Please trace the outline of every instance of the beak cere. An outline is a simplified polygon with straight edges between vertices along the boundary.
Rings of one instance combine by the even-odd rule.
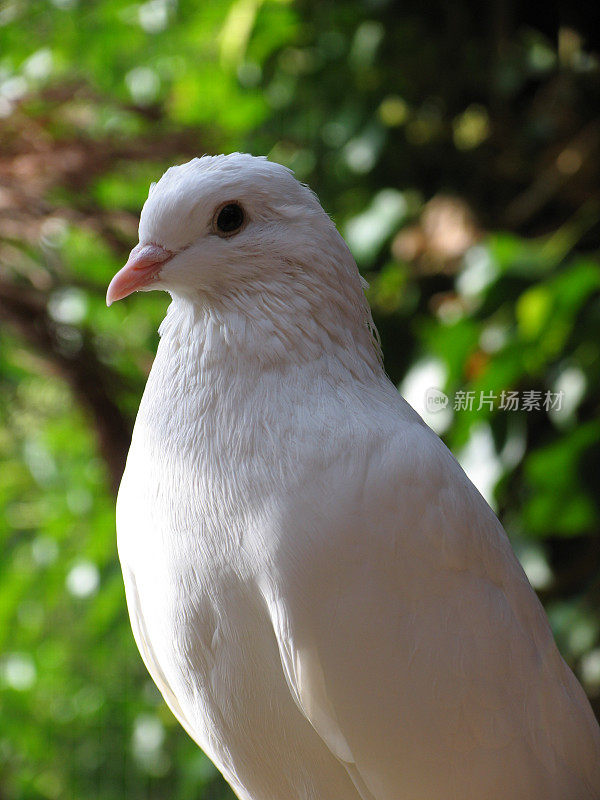
[[[108,307],[115,301],[124,298],[134,292],[148,287],[157,277],[164,265],[174,254],[159,245],[153,244],[140,244],[132,250],[124,267],[114,276],[109,285],[107,292],[106,300]]]

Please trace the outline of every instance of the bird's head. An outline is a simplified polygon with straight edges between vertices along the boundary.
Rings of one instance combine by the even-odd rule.
[[[152,185],[141,214],[138,245],[133,249],[126,264],[111,281],[107,294],[108,305],[138,290],[163,289],[175,296],[195,297],[220,295],[256,282],[263,284],[290,265],[291,253],[310,255],[322,233],[322,240],[332,242],[332,232],[338,245],[342,240],[313,193],[295,179],[290,170],[265,158],[236,153],[230,155],[204,156],[167,170],[157,183]]]

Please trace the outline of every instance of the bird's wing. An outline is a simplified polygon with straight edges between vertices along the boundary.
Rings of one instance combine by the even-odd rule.
[[[141,608],[140,600],[134,575],[123,563],[122,567],[128,611],[134,638],[145,665],[150,675],[159,689],[165,701],[176,718],[192,739],[196,740],[197,738],[178,701],[153,651],[147,631]]]
[[[282,663],[293,698],[330,749],[346,766],[364,800],[390,800],[435,797],[471,799],[504,796],[516,798],[545,797],[600,797],[599,739],[592,713],[581,688],[558,654],[544,613],[494,515],[441,442],[424,426],[409,424],[399,435],[341,447],[301,482],[297,495],[280,506],[271,534],[276,546],[262,586],[279,645]]]

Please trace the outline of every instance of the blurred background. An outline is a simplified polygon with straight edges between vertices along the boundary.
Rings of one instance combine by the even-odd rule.
[[[115,544],[114,502],[135,413],[157,343],[157,327],[169,301],[166,295],[141,294],[106,309],[105,287],[137,240],[137,219],[149,186],[167,166],[207,152],[251,151],[288,165],[316,190],[348,242],[366,279],[389,375],[452,449],[500,516],[548,613],[560,647],[600,713],[600,417],[600,114],[599,20],[590,4],[519,3],[515,0],[404,1],[154,0],[136,4],[121,0],[3,0],[0,14],[0,800],[52,800],[60,798],[219,800],[233,797],[212,766],[176,723],[146,673],[130,632]]]

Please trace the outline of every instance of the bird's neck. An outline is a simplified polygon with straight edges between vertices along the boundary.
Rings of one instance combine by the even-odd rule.
[[[157,357],[164,366],[171,362],[170,373],[176,367],[180,379],[187,381],[210,380],[211,375],[227,376],[229,380],[249,381],[253,376],[271,373],[328,376],[333,382],[370,381],[383,374],[379,347],[369,308],[357,273],[354,285],[311,285],[283,275],[282,279],[215,298],[175,297],[160,328],[161,341]]]
[[[283,294],[265,289],[251,295],[234,295],[217,302],[201,302],[175,297],[161,326],[161,341],[136,422],[135,441],[143,442],[144,453],[176,452],[179,461],[196,442],[209,464],[222,464],[223,453],[234,451],[247,454],[261,451],[273,436],[294,441],[302,424],[321,414],[332,396],[351,406],[360,400],[363,389],[387,385],[374,336],[370,314],[357,274],[357,293],[350,303],[339,298],[320,301],[314,295],[309,298],[290,290]]]

